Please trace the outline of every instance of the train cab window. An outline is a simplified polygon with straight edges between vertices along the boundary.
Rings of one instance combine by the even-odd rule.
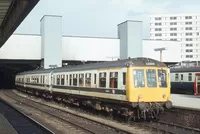
[[[57,85],[60,85],[60,75],[57,75]]]
[[[188,76],[188,81],[192,81],[192,73],[189,73]]]
[[[158,72],[158,77],[159,87],[167,87],[167,82],[166,75],[166,71],[164,70],[159,69]]]
[[[144,73],[144,70],[142,69],[136,69],[133,71],[134,75],[134,84],[135,88],[140,88],[145,87]]]
[[[99,76],[99,87],[106,87],[106,72],[102,72],[104,73],[100,73]]]
[[[127,73],[123,72],[123,85],[126,85],[126,74]]]
[[[81,88],[84,84],[84,74],[79,74],[79,86],[81,86]]]
[[[73,86],[77,86],[77,74],[74,74],[73,77]]]
[[[110,88],[117,88],[118,80],[118,72],[110,72]]]
[[[65,76],[63,75],[61,75],[61,85],[64,85],[65,83]]]
[[[156,70],[152,69],[148,69],[146,70],[147,80],[147,86],[150,87],[157,87],[156,73]]]
[[[179,79],[179,74],[175,74],[175,81],[178,81]]]
[[[85,85],[86,87],[90,87],[91,85],[91,73],[86,73],[85,76]]]

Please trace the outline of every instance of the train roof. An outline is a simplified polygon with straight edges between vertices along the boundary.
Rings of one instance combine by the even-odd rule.
[[[200,67],[180,67],[178,68],[170,68],[170,73],[180,73],[183,72],[181,73],[186,72],[200,72]]]
[[[97,63],[85,64],[73,66],[69,66],[57,68],[51,69],[42,69],[36,70],[20,73],[19,72],[19,76],[21,73],[22,75],[27,73],[31,74],[50,73],[51,71],[56,72],[63,72],[72,71],[89,70],[96,69],[109,68],[113,68],[126,67],[127,65],[134,66],[151,66],[164,67],[168,67],[163,63],[158,61],[150,58],[140,57],[136,58],[125,59],[121,60],[111,61]]]

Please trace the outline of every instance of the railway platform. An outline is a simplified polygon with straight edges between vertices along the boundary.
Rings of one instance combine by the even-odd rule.
[[[17,133],[10,123],[9,123],[5,117],[0,113],[0,133],[3,134],[17,134]]]
[[[171,99],[170,99],[172,102],[174,107],[186,108],[191,109],[200,110],[200,96],[191,95],[175,94],[171,94]]]
[[[0,134],[16,134],[20,133],[27,134],[35,133],[40,134],[51,134],[51,132],[38,124],[32,120],[27,116],[24,115],[7,103],[0,98]]]

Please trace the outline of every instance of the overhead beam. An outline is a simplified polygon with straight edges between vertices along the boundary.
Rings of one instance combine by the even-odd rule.
[[[0,27],[0,47],[4,46],[3,45],[16,29],[26,17],[31,11],[39,1],[40,0],[13,0],[11,5],[10,6],[4,19],[1,26]]]

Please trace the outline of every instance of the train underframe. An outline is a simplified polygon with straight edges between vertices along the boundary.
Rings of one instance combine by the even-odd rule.
[[[128,121],[152,120],[157,120],[159,119],[159,115],[166,109],[170,109],[172,107],[172,103],[170,101],[165,103],[163,102],[152,102],[154,103],[148,102],[138,102],[132,103],[130,102],[106,99],[99,98],[93,97],[88,97],[84,96],[67,94],[59,93],[55,92],[51,93],[47,91],[29,88],[19,87],[16,88],[19,89],[19,90],[29,94],[44,98],[49,100],[53,100],[59,102],[63,102],[67,104],[74,105],[79,107],[83,107],[90,108],[97,111],[101,112],[105,112],[111,116],[117,115],[118,116],[122,116]]]

